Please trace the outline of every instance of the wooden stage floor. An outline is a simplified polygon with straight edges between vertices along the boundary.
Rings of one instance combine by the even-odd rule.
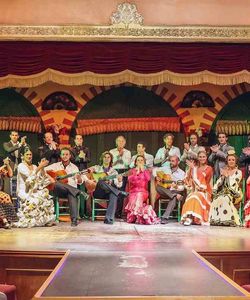
[[[130,224],[123,222],[117,222],[113,225],[105,225],[100,220],[93,223],[89,221],[83,221],[76,227],[71,228],[69,223],[60,223],[57,227],[43,228],[0,230],[0,250],[42,250],[63,251],[70,250],[68,257],[61,268],[57,270],[51,284],[42,292],[42,296],[100,296],[182,296],[222,296],[226,297],[233,296],[244,297],[241,291],[226,281],[210,268],[197,256],[194,252],[223,251],[250,251],[250,229],[200,226],[185,227],[175,222],[165,225],[153,225],[149,226]]]

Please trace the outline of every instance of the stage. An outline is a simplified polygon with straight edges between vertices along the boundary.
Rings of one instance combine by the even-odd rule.
[[[24,229],[0,230],[1,250],[24,251],[41,251],[62,252],[63,257],[34,299],[54,299],[53,297],[81,297],[97,297],[154,296],[171,296],[175,299],[185,299],[185,296],[205,296],[221,296],[223,300],[233,296],[242,298],[244,291],[236,284],[209,263],[220,259],[219,266],[222,264],[220,255],[250,254],[250,229],[236,228],[197,226],[185,227],[173,221],[166,225],[153,225],[149,226],[130,224],[121,221],[111,225],[105,225],[100,220],[93,223],[89,221],[83,221],[75,228],[70,227],[70,223],[61,223],[56,227]],[[212,259],[205,260],[210,252]]]

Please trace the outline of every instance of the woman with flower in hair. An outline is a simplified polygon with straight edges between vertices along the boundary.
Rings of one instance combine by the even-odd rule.
[[[241,224],[239,215],[237,210],[235,206],[241,201],[242,197],[242,192],[240,188],[240,183],[242,179],[242,172],[238,169],[237,164],[237,158],[234,152],[231,149],[227,157],[226,164],[225,168],[221,169],[221,174],[215,184],[213,188],[213,200],[211,205],[210,216],[210,225],[231,226],[240,226]]]
[[[23,162],[18,165],[17,182],[17,195],[20,199],[20,207],[18,213],[19,221],[14,225],[17,227],[24,227],[47,226],[53,225],[55,219],[54,210],[54,206],[52,196],[49,195],[49,191],[46,187],[51,183],[51,181],[44,171],[44,167],[48,165],[48,161],[44,159],[40,162],[38,166],[32,164],[32,154],[31,150],[27,148],[24,153],[23,158]]]
[[[131,169],[128,178],[128,184],[129,190],[128,202],[125,208],[127,215],[127,223],[135,223],[148,225],[160,223],[160,221],[152,207],[152,206],[147,204],[148,196],[149,196],[148,189],[148,184],[151,178],[151,174],[149,170],[145,168],[146,161],[144,156],[138,155],[135,160],[135,168]]]

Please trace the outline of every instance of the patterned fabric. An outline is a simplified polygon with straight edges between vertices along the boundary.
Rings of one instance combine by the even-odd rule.
[[[17,227],[27,227],[44,226],[49,223],[55,220],[54,210],[54,206],[52,196],[49,195],[49,191],[45,188],[49,183],[48,179],[43,172],[35,172],[37,167],[33,164],[33,170],[30,170],[26,164],[22,163],[18,167],[18,196],[20,199],[20,207],[18,213],[19,221],[13,225]]]
[[[193,218],[193,224],[204,224],[208,223],[211,198],[212,190],[211,183],[213,172],[211,166],[207,166],[203,169],[199,168],[200,167],[195,167],[189,170],[187,174],[187,181],[190,186],[190,192],[186,199],[182,209],[182,214],[181,219],[182,223],[190,214]]]
[[[210,216],[210,225],[233,226],[240,226],[241,223],[238,212],[234,204],[238,203],[242,198],[242,192],[239,185],[242,178],[242,174],[241,170],[236,169],[236,171],[231,175],[227,177],[221,176],[217,181],[214,186],[214,193],[215,195],[211,205]]]
[[[2,219],[6,218],[10,223],[18,221],[17,215],[16,213],[10,197],[9,195],[1,191],[0,192],[0,219]]]

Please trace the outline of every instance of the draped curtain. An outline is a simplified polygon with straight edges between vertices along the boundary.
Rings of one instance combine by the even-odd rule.
[[[65,84],[72,85],[87,83],[102,85],[108,85],[128,81],[143,85],[150,85],[157,84],[167,81],[178,84],[197,84],[203,82],[222,84],[233,84],[245,81],[250,83],[250,44],[229,44],[189,43],[140,43],[136,42],[126,43],[82,42],[75,43],[71,42],[0,42],[0,87],[7,86],[34,86],[49,80]]]

